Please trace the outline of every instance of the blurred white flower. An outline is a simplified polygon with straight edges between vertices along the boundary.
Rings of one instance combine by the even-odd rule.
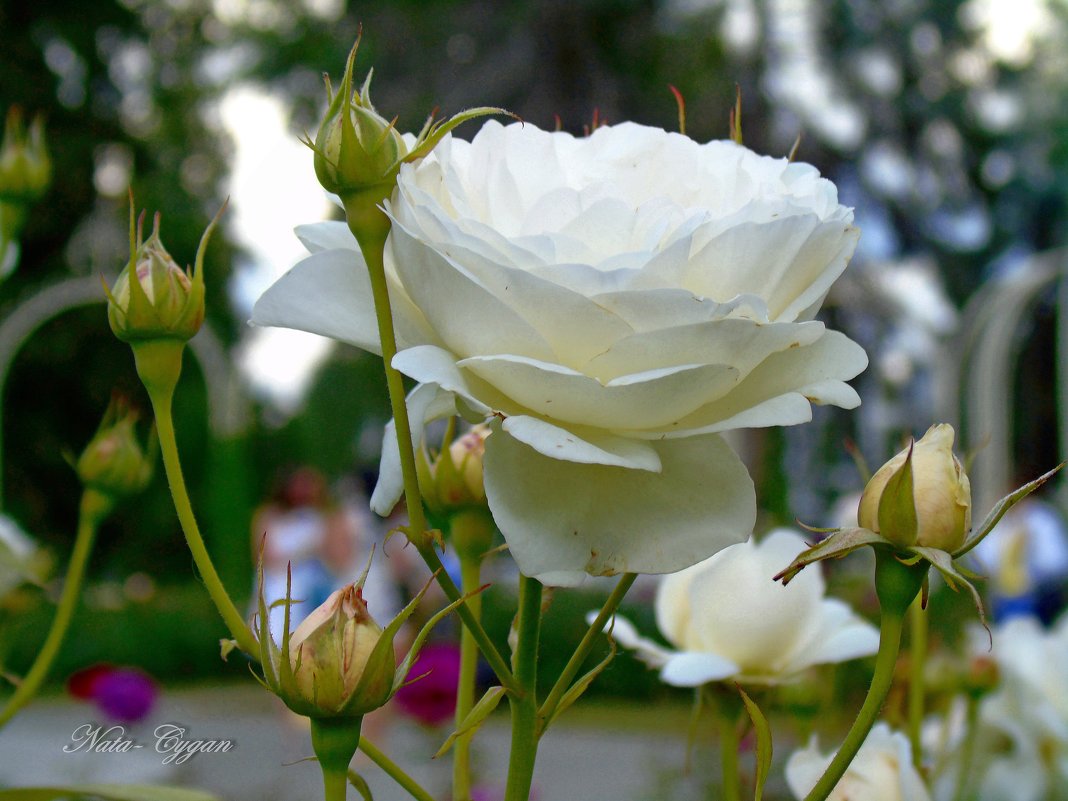
[[[485,485],[491,510],[522,572],[551,583],[577,583],[587,574],[678,571],[749,535],[755,520],[755,496],[746,469],[719,434],[732,429],[794,424],[811,420],[811,402],[855,408],[860,398],[845,382],[867,366],[862,348],[812,319],[852,254],[858,238],[851,210],[838,204],[836,188],[808,165],[760,156],[732,142],[697,143],[684,136],[634,124],[601,127],[587,138],[489,122],[470,143],[447,137],[427,159],[403,166],[388,210],[393,222],[385,260],[400,349],[393,366],[420,383],[408,400],[417,438],[426,418],[460,409],[470,419],[491,419],[494,430],[486,442]],[[252,322],[313,331],[375,351],[380,347],[367,277],[357,260],[354,241],[343,223],[304,227],[298,232],[313,253],[259,299]],[[393,430],[384,443],[381,477],[371,504],[381,515],[389,512],[402,491]]]
[[[660,668],[663,682],[677,686],[699,686],[708,682],[728,679],[753,684],[772,684],[787,681],[811,666],[848,660],[876,653],[879,639],[877,629],[854,614],[844,602],[824,597],[826,584],[818,567],[804,570],[785,587],[771,578],[807,547],[803,538],[795,531],[778,528],[758,543],[752,540],[731,546],[701,563],[661,579],[655,603],[656,620],[663,636],[679,650],[673,651],[640,636],[631,623],[617,615],[611,635],[622,646],[633,649],[652,667]]]
[[[0,598],[26,581],[39,579],[38,547],[30,537],[10,518],[0,513]]]
[[[910,743],[902,733],[892,732],[886,723],[880,722],[874,726],[847,771],[828,797],[828,801],[930,801],[930,795],[921,777],[912,765]],[[834,754],[821,754],[814,737],[808,747],[791,754],[786,765],[786,778],[788,786],[796,798],[801,799],[813,788],[833,758]]]
[[[981,700],[975,749],[969,771],[972,775],[969,796],[979,801],[1065,801],[1068,797],[1068,614],[1051,629],[1045,630],[1036,618],[1016,617],[993,629],[993,651],[988,654],[986,632],[973,631],[971,652],[994,658],[1000,677],[998,689]],[[959,713],[944,733],[942,766],[933,784],[938,801],[951,801],[956,795],[964,730],[963,718]]]

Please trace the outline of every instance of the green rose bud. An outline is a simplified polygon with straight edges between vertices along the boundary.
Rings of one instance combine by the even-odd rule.
[[[137,223],[136,237],[132,238],[130,262],[120,275],[109,294],[108,318],[113,331],[119,339],[128,342],[163,339],[187,341],[199,331],[205,316],[204,282],[201,268],[203,250],[214,223],[206,231],[197,254],[195,271],[181,269],[165,248],[160,238],[160,217],[158,212],[154,219],[153,231],[147,240],[141,242],[141,221]]]
[[[878,533],[900,547],[919,546],[953,552],[961,546],[971,526],[971,493],[969,480],[958,458],[953,454],[954,430],[947,424],[938,424],[931,427],[920,440],[896,455],[879,469],[866,486],[860,502],[858,521],[861,526]]]
[[[314,166],[317,178],[326,190],[343,196],[352,193],[369,192],[377,196],[377,203],[387,199],[392,191],[401,162],[408,152],[408,147],[392,121],[386,119],[376,111],[370,100],[369,89],[371,78],[370,72],[359,92],[352,91],[352,72],[355,48],[347,64],[341,90],[329,98],[328,110],[316,136]]]
[[[483,481],[483,462],[486,438],[490,435],[489,426],[479,424],[457,438],[435,458],[431,460],[424,447],[417,452],[417,468],[424,501],[431,515],[447,515],[458,510],[473,507],[486,507],[486,497]]]
[[[109,406],[98,430],[74,465],[77,473],[85,489],[93,490],[113,500],[142,491],[150,480],[153,472],[155,441],[154,432],[150,433],[148,441],[144,447],[139,443],[135,427],[139,416],[128,409],[122,399],[114,398]]]
[[[0,144],[0,201],[7,203],[29,204],[41,199],[51,182],[52,165],[44,140],[43,122],[39,116],[35,118],[27,131],[23,125],[21,110],[13,106],[8,112],[3,140]]]
[[[343,714],[349,716],[361,715],[383,705],[392,693],[395,665],[392,649],[388,651],[389,658],[371,668],[374,672],[361,684],[383,630],[370,615],[359,586],[354,584],[335,592],[296,628],[289,640],[289,656],[297,693],[302,702],[316,709],[322,717]]]

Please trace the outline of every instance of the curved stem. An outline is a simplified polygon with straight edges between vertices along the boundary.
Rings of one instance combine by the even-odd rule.
[[[876,721],[892,684],[905,616],[910,605],[917,594],[928,569],[927,562],[907,565],[899,561],[895,553],[888,549],[876,549],[876,590],[881,604],[880,639],[872,681],[863,705],[837,753],[830,764],[804,801],[825,801],[844,774]]]
[[[465,627],[461,630],[460,673],[458,680],[455,719],[458,729],[474,705],[478,652],[477,645],[470,630]],[[471,743],[474,732],[457,737],[453,754],[453,801],[471,801]],[[462,553],[460,557],[461,577],[461,589],[465,594],[473,592],[479,588],[481,581],[481,557]],[[467,603],[476,619],[481,617],[481,596],[477,594],[470,597]]]
[[[633,572],[622,576],[574,652],[538,711],[539,729],[543,731],[546,721],[550,721],[564,695],[582,666],[600,635],[604,632],[607,621],[614,614],[637,577]]]
[[[67,633],[77,603],[97,529],[112,506],[110,498],[90,489],[86,489],[81,500],[77,532],[62,592],[50,630],[29,671],[0,713],[0,728],[7,724],[36,694],[47,675]]]
[[[517,626],[517,643],[514,659],[515,676],[523,690],[523,695],[510,697],[512,723],[510,756],[505,801],[529,801],[538,744],[537,729],[537,701],[535,689],[538,647],[540,634],[542,586],[537,580],[521,575],[519,589],[519,604]]]
[[[430,538],[425,536],[428,529],[417,478],[411,426],[408,416],[402,377],[392,365],[397,347],[384,264],[385,233],[369,238],[352,225],[350,216],[350,227],[359,244],[367,265],[375,308],[388,391],[398,442],[406,505],[409,518],[410,537],[430,570],[436,574],[438,583],[451,602],[461,598],[460,591],[442,568],[441,561]],[[497,675],[503,686],[515,692],[519,688],[505,661],[469,607],[470,599],[456,609],[464,625],[472,634],[485,658]]]
[[[925,706],[925,667],[927,648],[928,616],[922,605],[922,597],[917,597],[909,608],[909,628],[910,632],[909,655],[910,679],[908,701],[908,734],[911,746],[913,765],[918,768],[922,766],[923,757],[921,737],[921,730]]]
[[[171,394],[161,391],[149,392],[154,412],[163,462],[175,508],[189,548],[202,580],[222,619],[240,648],[255,660],[259,652],[257,643],[246,622],[234,604],[214,567],[199,530],[189,499],[180,463],[173,424]]]
[[[359,743],[359,749],[413,798],[417,801],[435,801],[432,795],[418,784],[417,782],[365,737],[361,737]]]

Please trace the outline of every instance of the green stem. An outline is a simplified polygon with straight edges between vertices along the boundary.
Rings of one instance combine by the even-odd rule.
[[[955,794],[954,801],[965,801],[968,797],[969,781],[971,769],[973,762],[978,730],[979,697],[971,694],[967,698],[965,730]]]
[[[720,748],[721,752],[722,782],[722,801],[741,801],[742,797],[739,768],[739,752],[740,742],[738,722],[737,718],[718,710]]]
[[[361,737],[358,748],[413,798],[417,801],[435,801],[432,795],[418,784],[417,782],[365,737]]]
[[[922,597],[917,597],[909,608],[910,651],[909,655],[910,677],[908,704],[908,733],[911,746],[913,764],[918,770],[921,766],[923,759],[921,731],[925,707],[925,666],[927,651],[928,616],[922,605]]]
[[[97,529],[112,507],[111,499],[92,489],[86,489],[82,495],[76,536],[62,592],[50,630],[30,669],[0,713],[0,728],[7,724],[21,709],[33,699],[46,677],[62,645],[76,606]]]
[[[428,529],[417,478],[411,428],[408,416],[402,377],[392,365],[397,349],[393,318],[384,266],[384,247],[388,230],[369,236],[353,224],[354,213],[349,211],[350,203],[345,203],[350,227],[359,244],[368,268],[376,314],[388,392],[397,436],[407,512],[409,517],[410,537],[429,568],[436,575],[438,583],[451,602],[461,598],[461,593],[442,567],[441,561],[430,538],[425,535]],[[516,693],[519,688],[504,659],[468,606],[469,601],[458,606],[457,613],[466,628],[471,631],[482,653],[504,687]]]
[[[455,719],[458,729],[474,705],[478,651],[477,644],[470,630],[465,627],[461,630],[460,673],[458,680]],[[458,737],[454,745],[453,762],[453,801],[471,801],[471,743],[474,732]],[[461,588],[465,594],[475,592],[481,585],[481,556],[460,554]],[[481,613],[481,595],[475,594],[470,597],[467,603],[473,615],[479,620]]]
[[[847,770],[877,719],[892,684],[905,616],[909,606],[918,592],[928,569],[927,563],[922,561],[915,565],[904,565],[890,549],[876,549],[876,590],[881,603],[880,637],[874,672],[869,690],[861,709],[830,765],[803,801],[825,801]]]
[[[347,796],[348,778],[348,771],[327,770],[323,769],[324,795],[324,801],[345,801]]]
[[[528,801],[531,788],[538,745],[537,726],[537,701],[535,689],[538,649],[540,633],[542,586],[537,580],[520,575],[516,649],[513,659],[516,678],[523,691],[522,695],[510,695],[512,725],[511,734],[511,747],[505,801]]]
[[[624,597],[637,578],[637,574],[629,573],[622,576],[561,673],[538,712],[539,734],[543,732],[547,724],[552,718],[563,697],[581,668],[597,640],[604,631],[607,621],[617,610]]]
[[[325,801],[345,801],[347,793],[349,765],[361,740],[362,717],[347,718],[339,717],[336,718],[310,718],[310,724],[312,745],[323,775]]]
[[[149,395],[153,406],[163,462],[176,512],[193,558],[202,580],[209,594],[231,635],[241,649],[255,660],[259,652],[258,645],[243,617],[234,604],[214,567],[199,530],[189,499],[179,459],[172,417],[172,394],[164,391],[150,391]]]

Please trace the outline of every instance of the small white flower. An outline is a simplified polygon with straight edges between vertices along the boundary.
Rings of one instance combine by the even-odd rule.
[[[904,734],[893,732],[886,723],[878,723],[873,728],[846,772],[829,795],[827,801],[930,801],[930,795],[921,777],[912,765],[910,744]],[[786,764],[786,780],[791,791],[798,800],[804,798],[815,785],[833,758],[834,754],[821,754],[814,737],[808,747],[792,753]]]
[[[750,541],[728,547],[703,562],[662,579],[654,605],[660,633],[679,650],[670,650],[640,636],[629,622],[617,616],[611,636],[622,646],[634,649],[650,666],[660,668],[662,681],[677,686],[698,686],[713,681],[729,679],[746,683],[777,683],[789,680],[813,665],[843,661],[875,653],[878,647],[878,631],[854,614],[844,602],[824,597],[825,585],[819,569],[804,570],[784,588],[771,577],[807,546],[798,532],[783,528],[769,533],[760,543]]]
[[[599,128],[586,139],[529,125],[489,123],[469,142],[446,137],[427,159],[403,166],[388,209],[392,222],[385,263],[400,351],[392,364],[419,383],[408,400],[416,438],[427,419],[461,410],[468,418],[494,421],[485,452],[485,487],[490,508],[522,572],[553,584],[577,583],[585,574],[664,573],[687,567],[748,536],[755,521],[755,495],[747,470],[719,434],[730,429],[796,424],[810,420],[812,402],[854,408],[860,399],[847,382],[868,365],[861,347],[813,319],[832,284],[844,270],[859,237],[851,210],[838,204],[836,188],[811,166],[760,156],[732,142],[697,143],[684,136],[630,123]],[[308,330],[379,352],[371,292],[350,234],[342,223],[326,223],[297,231],[313,253],[265,293],[254,308],[253,323]],[[380,480],[371,505],[386,514],[402,492],[394,432],[387,430]]]
[[[34,541],[22,530],[14,520],[0,513],[0,598],[26,581],[39,578],[35,558],[38,553],[38,548]]]

